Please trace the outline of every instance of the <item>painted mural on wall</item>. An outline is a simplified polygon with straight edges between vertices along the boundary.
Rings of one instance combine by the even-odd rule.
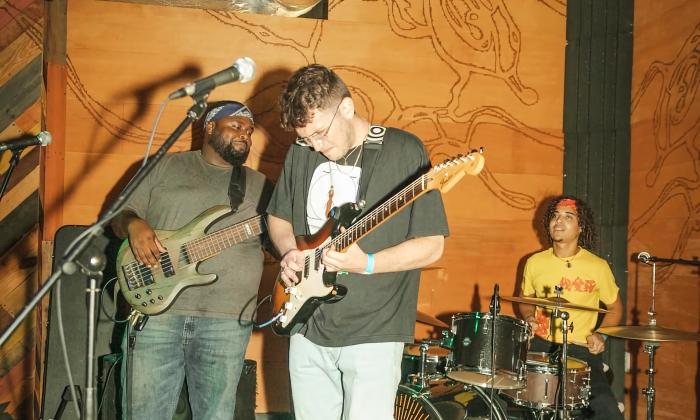
[[[520,104],[524,107],[537,107],[542,94],[522,76],[520,69],[523,35],[505,0],[467,2],[424,0],[399,1],[395,0],[356,2],[334,0],[329,3],[329,16],[342,16],[347,10],[342,7],[373,7],[386,13],[387,36],[427,42],[421,44],[421,54],[430,54],[448,68],[454,81],[449,90],[440,96],[442,104],[407,103],[389,80],[368,64],[334,62],[329,64],[347,81],[359,105],[371,121],[401,127],[417,133],[424,141],[434,163],[481,146],[477,132],[484,127],[500,126],[510,131],[521,143],[518,147],[543,148],[563,153],[563,142],[560,130],[546,132],[529,124],[505,107],[470,101],[470,92],[484,77],[498,81],[494,95]],[[211,20],[211,24],[229,27],[232,36],[241,36],[260,43],[263,48],[281,48],[298,56],[294,63],[300,65],[321,61],[332,45],[324,43],[335,22],[322,20],[310,20],[303,30],[284,31],[255,16],[224,11],[202,10]],[[103,129],[124,142],[145,143],[148,137],[149,128],[132,123],[130,119],[121,117],[91,96],[89,87],[81,81],[80,72],[69,58],[69,89]],[[480,178],[489,191],[504,204],[517,210],[532,211],[536,204],[535,192],[512,187],[486,166]],[[275,99],[283,81],[279,80],[259,88],[248,100],[256,112],[256,120],[268,128],[276,125]],[[288,137],[274,135],[261,160],[269,165],[280,166],[289,144]],[[551,1],[533,2],[541,7],[541,12],[556,15],[564,22],[563,9],[561,2]],[[160,132],[156,137],[156,143],[164,141],[166,133]]]
[[[674,217],[683,219],[681,226],[674,234],[674,242],[657,250],[666,253],[665,258],[683,258],[692,237],[700,234],[700,101],[697,96],[700,83],[700,24],[698,24],[685,40],[681,48],[676,51],[674,57],[667,61],[658,60],[651,63],[645,72],[645,76],[634,93],[632,105],[633,118],[648,110],[641,103],[653,104],[653,149],[644,152],[653,157],[653,163],[645,175],[644,180],[651,199],[643,205],[639,214],[633,215],[629,229],[629,240],[638,239],[653,220],[658,220],[664,211],[672,211]],[[664,280],[673,274],[675,266],[660,267],[657,280]],[[679,161],[691,163],[682,169],[675,166]]]

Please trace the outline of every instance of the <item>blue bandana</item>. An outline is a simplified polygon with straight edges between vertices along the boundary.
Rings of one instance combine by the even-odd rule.
[[[231,101],[211,109],[206,115],[204,123],[205,125],[212,121],[216,121],[223,118],[231,116],[240,116],[248,118],[253,122],[253,114],[247,106],[237,101]]]

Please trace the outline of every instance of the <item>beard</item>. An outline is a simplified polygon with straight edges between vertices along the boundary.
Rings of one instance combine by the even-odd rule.
[[[234,146],[235,142],[225,140],[219,130],[215,129],[211,136],[209,143],[216,152],[227,162],[233,166],[241,166],[246,161],[250,151],[250,148],[246,143],[244,151],[240,151]]]

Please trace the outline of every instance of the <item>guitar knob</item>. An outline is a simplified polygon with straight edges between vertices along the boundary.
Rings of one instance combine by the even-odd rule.
[[[284,309],[288,310],[293,308],[294,306],[292,302],[287,301],[287,302],[284,303]]]
[[[292,286],[285,289],[285,293],[295,296],[297,295],[297,287],[293,286]]]
[[[286,323],[287,321],[287,317],[284,315],[283,315],[279,317],[278,322],[282,323]]]

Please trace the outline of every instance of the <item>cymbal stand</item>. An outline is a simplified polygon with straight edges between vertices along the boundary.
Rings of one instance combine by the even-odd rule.
[[[568,321],[570,316],[568,312],[555,307],[553,313],[553,317],[562,319],[562,354],[560,360],[560,370],[559,374],[560,378],[559,387],[560,385],[561,409],[556,413],[560,415],[559,419],[568,420],[569,418],[569,414],[567,408],[567,397],[566,393],[567,387],[568,374],[567,370],[568,366],[568,334],[569,330],[573,331],[573,325],[569,325]],[[564,289],[560,286],[555,286],[555,291],[558,299],[561,298],[561,294]]]
[[[660,344],[659,342],[645,341],[643,344],[644,351],[649,354],[649,366],[646,372],[648,379],[647,387],[642,389],[642,394],[647,398],[647,420],[653,420],[654,416],[655,391],[654,382],[654,375],[656,372],[654,358],[655,360],[655,354]],[[652,270],[652,285],[651,302],[649,311],[647,312],[649,316],[649,325],[656,325],[655,297],[656,281],[656,261],[651,262]]]

